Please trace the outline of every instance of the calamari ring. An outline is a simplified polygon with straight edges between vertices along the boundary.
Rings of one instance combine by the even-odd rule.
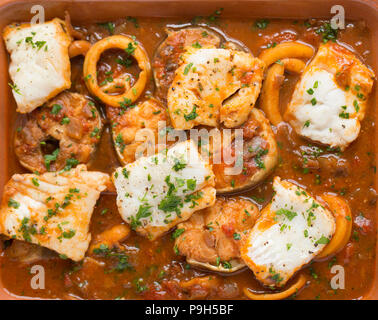
[[[135,101],[142,93],[150,76],[151,68],[148,57],[143,48],[132,39],[126,36],[120,35],[115,35],[103,39],[94,44],[89,50],[86,55],[83,68],[84,78],[89,91],[100,99],[105,104],[115,107],[119,107],[126,103],[129,104]],[[97,81],[97,63],[102,53],[107,50],[116,48],[124,50],[131,47],[134,51],[132,55],[136,60],[141,71],[135,84],[128,90],[121,94],[115,95],[109,95],[101,90]]]
[[[305,67],[305,63],[298,59],[292,58],[283,59],[280,63],[277,63],[270,67],[267,73],[266,78],[263,84],[261,96],[261,108],[267,116],[272,124],[276,126],[283,121],[279,108],[279,93],[280,87],[283,81],[284,75],[285,70],[298,74],[302,73]]]
[[[89,50],[91,46],[91,44],[89,41],[81,40],[75,40],[77,41],[73,41],[68,48],[68,53],[70,58],[73,58],[80,55],[85,56]]]
[[[344,247],[347,243],[350,237],[352,229],[352,217],[350,208],[344,199],[334,195],[326,194],[321,196],[327,203],[333,214],[336,220],[336,231],[331,240],[323,250],[320,254],[317,255],[316,259],[323,259],[332,255],[336,253]]]
[[[306,65],[303,61],[295,58],[286,58],[282,60],[282,62],[285,68],[285,70],[291,72],[299,74],[302,73]]]
[[[252,292],[249,288],[245,287],[243,290],[244,293],[249,299],[254,300],[280,300],[285,299],[297,293],[306,283],[306,277],[302,274],[301,274],[296,282],[291,286],[287,289],[281,292],[275,293],[269,293],[257,294]]]
[[[272,64],[276,62],[285,58],[311,58],[314,53],[314,49],[308,45],[298,42],[286,42],[279,44],[275,47],[264,50],[259,56],[259,59],[263,60],[267,67]]]

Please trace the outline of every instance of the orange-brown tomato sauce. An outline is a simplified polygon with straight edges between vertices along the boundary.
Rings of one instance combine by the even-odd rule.
[[[370,289],[374,273],[375,249],[375,207],[376,203],[375,178],[375,129],[374,96],[370,96],[366,117],[363,121],[360,136],[343,153],[329,152],[326,147],[312,144],[296,135],[287,123],[274,128],[279,148],[279,164],[268,179],[250,191],[238,193],[251,199],[262,209],[272,198],[272,178],[277,175],[295,181],[317,197],[325,192],[334,192],[347,200],[353,212],[353,226],[352,237],[344,249],[335,256],[323,262],[314,262],[303,270],[310,283],[296,295],[295,299],[349,299],[362,297]],[[113,299],[117,298],[156,299],[196,298],[245,299],[242,291],[244,287],[267,292],[255,279],[253,273],[247,269],[232,275],[221,275],[194,269],[187,264],[184,258],[175,254],[170,233],[152,242],[133,233],[123,242],[132,268],[121,272],[113,271],[115,260],[91,256],[102,263],[75,263],[55,257],[38,261],[45,269],[45,290],[32,290],[30,284],[31,279],[30,266],[10,258],[3,252],[1,256],[1,274],[4,285],[8,291],[15,295],[47,298],[92,298]],[[321,40],[307,21],[273,20],[263,29],[254,27],[255,20],[218,18],[210,26],[243,43],[256,57],[265,47],[289,40],[300,40],[317,47]],[[191,19],[154,19],[140,18],[137,22],[127,19],[116,21],[114,32],[135,36],[143,45],[152,61],[154,51],[165,36],[164,28],[171,24],[190,23]],[[367,65],[371,64],[370,33],[361,21],[346,24],[346,29],[339,33],[338,40],[353,49]],[[95,209],[90,228],[92,239],[101,232],[114,225],[122,222],[116,207],[114,194],[101,195]],[[107,123],[95,156],[89,166],[89,170],[98,170],[110,173],[119,164],[112,142],[109,123]],[[216,288],[206,290],[199,288],[188,291],[182,290],[178,285],[179,280],[188,280],[199,275],[210,275],[217,279]],[[77,57],[72,60],[72,90],[87,94],[82,75],[83,58]],[[345,289],[333,290],[330,285],[331,274],[330,267],[336,263],[345,267]],[[296,76],[286,75],[281,91],[281,109],[285,109],[297,80]],[[78,26],[83,30],[87,30],[89,37],[93,42],[110,34],[103,26],[94,23]],[[119,52],[110,52],[98,64],[100,82],[105,78],[104,73],[110,68],[116,68],[114,61],[119,56]],[[14,156],[10,161],[9,174],[24,171]],[[146,91],[153,95],[154,87],[152,78]],[[10,138],[19,123],[18,117],[11,127]]]

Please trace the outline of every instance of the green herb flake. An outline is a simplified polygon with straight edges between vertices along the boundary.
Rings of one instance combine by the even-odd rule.
[[[290,222],[295,216],[296,218],[297,214],[297,213],[286,209],[280,208],[282,209],[280,209],[276,211],[276,215],[285,215]]]
[[[31,180],[34,186],[39,187],[40,184],[39,183],[38,179],[34,177],[31,179]]]
[[[8,200],[8,207],[12,207],[16,209],[18,209],[20,207],[20,203],[11,198]]]

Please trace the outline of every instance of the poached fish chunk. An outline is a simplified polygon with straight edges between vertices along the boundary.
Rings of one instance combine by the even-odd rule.
[[[175,144],[165,154],[161,153],[148,157],[142,157],[132,163],[118,169],[114,172],[113,177],[117,192],[117,206],[122,217],[137,232],[153,240],[177,224],[188,219],[194,212],[213,205],[215,200],[214,176],[210,166],[201,158],[196,147],[191,140]]]
[[[367,105],[367,100],[373,86],[374,74],[350,51],[335,43],[328,43],[320,46],[318,52],[313,60],[305,70],[293,93],[292,99],[285,114],[285,118],[294,128],[299,135],[320,143],[343,150],[358,137],[360,130],[360,122],[364,117]]]
[[[101,192],[105,190],[110,180],[107,174],[99,172],[88,172],[85,165],[80,165],[69,171],[44,173],[40,175],[32,174],[14,174],[10,181],[6,184],[0,209],[0,232],[11,238],[25,241],[46,247],[59,253],[62,257],[66,257],[76,261],[83,259],[91,239],[89,231],[89,225],[93,210]]]
[[[280,177],[275,177],[273,184],[275,194],[270,204],[264,208],[259,219],[246,237],[241,249],[241,257],[254,273],[257,279],[266,285],[280,287],[284,285],[294,273],[320,253],[329,242],[335,231],[336,225],[334,217],[329,210],[324,207],[305,191],[299,187],[287,181],[281,181]]]
[[[45,23],[32,25],[28,24],[15,24],[7,26],[2,34],[10,57],[9,73],[13,83],[10,84],[17,106],[17,111],[21,113],[28,113],[40,106],[63,90],[70,88],[71,84],[70,75],[71,75],[68,48],[71,42],[71,37],[67,34],[65,23],[57,18]]]
[[[189,129],[198,125],[217,126],[220,122],[229,128],[238,126],[245,122],[258,97],[261,87],[264,69],[264,63],[249,53],[229,49],[205,48],[197,49],[189,47],[183,57],[183,61],[180,67],[176,70],[174,80],[168,91],[168,108],[173,127],[177,129]]]

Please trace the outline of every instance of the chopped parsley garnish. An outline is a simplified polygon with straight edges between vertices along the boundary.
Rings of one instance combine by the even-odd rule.
[[[226,269],[231,269],[232,267],[231,263],[227,261],[223,261],[222,264],[222,266]]]
[[[265,19],[258,19],[260,20],[256,20],[254,24],[255,28],[262,29],[266,29],[270,22],[269,20]]]
[[[30,242],[32,241],[31,236],[37,233],[37,231],[33,225],[29,226],[29,221],[30,219],[26,217],[25,216],[21,222],[21,225],[18,231],[23,233],[22,234],[22,235],[25,241]]]
[[[8,207],[12,207],[16,209],[20,207],[20,203],[11,198],[10,198],[8,202]]]
[[[50,155],[44,155],[44,160],[45,166],[48,171],[50,170],[50,166],[51,162],[56,161],[57,158],[60,151],[60,149],[58,148]]]
[[[127,179],[128,179],[129,175],[129,171],[125,168],[123,168],[122,171],[123,176]]]
[[[25,43],[30,44],[34,50],[34,48],[38,48],[37,49],[38,52],[46,43],[46,41],[38,41],[34,42],[33,39],[33,38],[36,34],[35,32],[31,32],[32,36],[26,37],[25,39]],[[16,43],[19,45],[21,44],[22,40],[20,40]],[[47,51],[48,47],[46,44],[44,51]]]
[[[223,8],[221,8],[216,10],[215,11],[215,12],[209,16],[207,18],[208,22],[207,20],[208,25],[210,23],[217,23],[218,20],[223,10]]]
[[[152,214],[150,210],[151,208],[151,206],[147,204],[141,204],[135,217],[136,218],[132,217],[131,228],[134,230],[139,226],[141,225],[140,219],[149,217]]]
[[[178,216],[180,212],[180,210],[179,208],[183,206],[182,200],[180,197],[173,194],[169,195],[168,195],[159,203],[158,208],[158,209],[163,211],[166,212],[176,212]]]
[[[240,240],[241,238],[240,234],[238,233],[234,233],[233,236],[234,240]]]
[[[62,108],[62,106],[58,104],[54,104],[52,107],[51,114],[56,115],[59,113]]]
[[[34,177],[31,179],[31,180],[33,184],[33,185],[38,187],[40,185],[38,179]]]
[[[139,26],[138,22],[136,18],[132,17],[128,16],[130,17],[127,17],[127,21],[129,21],[133,23],[135,28],[139,28]]]
[[[132,45],[134,44],[130,42],[128,45],[128,46],[125,50],[126,53],[130,55],[133,55],[136,49],[136,46]],[[134,43],[135,45],[137,44],[135,43]]]
[[[79,162],[78,160],[73,158],[68,158],[70,159],[66,159],[66,165],[63,170],[64,171],[68,171],[72,169],[72,167],[76,166]]]
[[[121,153],[123,153],[126,146],[126,145],[123,139],[121,134],[118,134],[115,140],[116,144],[116,145],[120,150]]]
[[[269,152],[269,150],[267,149],[258,149],[256,156],[255,155],[254,160],[259,169],[266,169],[265,165],[261,158]]]
[[[186,121],[194,120],[198,115],[196,112],[196,110],[197,106],[195,105],[194,105],[192,110],[189,114],[185,114],[184,117]]]
[[[270,42],[267,46],[267,48],[273,48],[277,46],[277,43],[275,42],[271,43]]]
[[[349,119],[349,113],[347,113],[343,111],[339,114],[339,117],[345,119]]]
[[[61,123],[62,125],[67,124],[71,123],[70,122],[70,118],[66,117],[64,117],[61,121]]]
[[[203,194],[201,193],[203,192],[196,192],[198,193],[191,194],[186,196],[184,200],[184,202],[192,202],[192,204],[190,208],[194,208],[194,207],[199,204],[195,201],[201,199]]]
[[[76,231],[72,229],[71,228],[68,232],[66,231],[65,231],[62,233],[63,237],[67,239],[71,239],[76,233]]]
[[[182,229],[177,229],[173,232],[171,236],[173,238],[171,239],[175,239],[177,238],[186,231],[184,230],[186,229],[180,228]]]
[[[146,285],[142,285],[143,279],[139,278],[141,279],[134,279],[134,281],[133,282],[136,288],[136,292],[139,293],[141,293],[147,290],[148,290],[148,286]]]
[[[190,70],[193,65],[193,63],[189,63],[184,69],[184,70],[183,74],[186,75],[188,74]]]
[[[35,47],[36,45],[38,52],[46,43],[46,41],[36,41],[35,43]]]
[[[358,103],[356,99],[355,101],[354,99],[353,104],[356,111],[357,112],[358,112],[360,108]]]
[[[322,235],[321,238],[316,241],[316,244],[328,244],[330,241],[328,238]]]
[[[104,23],[98,23],[98,25],[108,30],[111,35],[115,34],[114,33],[115,25],[113,22],[106,22]]]
[[[283,279],[280,275],[280,274],[276,272],[271,268],[270,267],[269,272],[272,276],[271,275],[272,280],[276,282],[277,283],[281,282]]]
[[[113,249],[109,249],[108,245],[104,244],[102,244],[97,248],[93,249],[93,253],[109,259],[115,260],[115,265],[109,270],[106,272],[122,272],[126,270],[130,271],[134,271],[134,267],[128,262],[129,258],[124,252],[119,252],[118,249],[114,248]]]
[[[189,179],[185,182],[187,182],[187,187],[188,189],[193,191],[194,189],[195,191],[196,185],[196,180],[194,179]]]
[[[265,202],[265,198],[260,198],[255,196],[251,196],[251,200],[252,199],[256,202],[260,204],[264,203]]]
[[[201,44],[197,43],[199,42],[197,40],[193,45],[192,43],[192,47],[200,49],[198,48],[202,48]]]
[[[125,68],[126,66],[126,68],[131,66],[133,62],[131,59],[127,59],[127,58],[125,59],[121,58],[117,58],[116,60],[116,64],[117,63],[124,66]]]
[[[290,222],[296,215],[297,217],[297,213],[283,208],[282,208],[276,211],[276,215],[282,215],[282,214],[286,216]]]
[[[321,26],[315,31],[316,33],[321,35],[323,43],[325,43],[329,41],[330,40],[334,42],[336,41],[338,35],[338,31],[337,29],[333,29],[331,24],[329,23],[325,23]]]
[[[183,161],[178,160],[180,159],[175,159],[175,163],[173,167],[172,167],[176,172],[185,168],[187,164]]]
[[[14,92],[15,92],[20,95],[21,95],[19,88],[18,88],[16,83],[12,84],[13,83],[8,83],[8,84]]]
[[[99,128],[95,127],[91,133],[90,132],[90,137],[96,137],[97,139],[99,138],[98,134],[100,130]]]

